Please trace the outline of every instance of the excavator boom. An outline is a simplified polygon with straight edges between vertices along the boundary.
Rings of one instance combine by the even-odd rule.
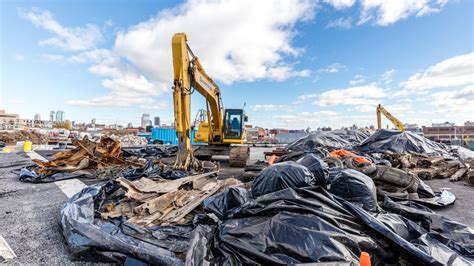
[[[175,124],[178,140],[178,152],[176,162],[174,167],[178,169],[187,169],[193,160],[193,150],[191,144],[191,95],[195,90],[206,99],[207,111],[207,121],[200,123],[196,134],[201,142],[205,142],[215,145],[230,145],[230,143],[243,144],[243,121],[244,115],[242,109],[234,109],[224,110],[222,104],[221,94],[218,86],[207,74],[198,59],[187,44],[187,38],[185,33],[178,33],[173,36],[172,41],[173,66],[174,72],[173,90],[174,112]],[[213,147],[214,151],[224,150],[223,149]]]
[[[378,129],[381,129],[381,114],[382,114],[396,126],[398,130],[403,131],[401,132],[405,131],[405,128],[403,124],[400,120],[395,117],[382,106],[379,104],[376,109],[377,119]]]

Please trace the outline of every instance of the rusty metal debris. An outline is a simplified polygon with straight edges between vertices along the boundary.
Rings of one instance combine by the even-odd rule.
[[[120,165],[126,165],[143,166],[145,162],[134,161],[130,160],[125,160],[121,148],[120,142],[116,141],[109,137],[103,137],[97,144],[85,138],[84,140],[74,140],[73,145],[77,148],[67,151],[59,152],[54,155],[55,159],[47,162],[44,162],[40,160],[33,160],[36,164],[37,168],[34,170],[38,174],[44,174],[46,175],[58,172],[70,172],[88,169],[102,169]]]

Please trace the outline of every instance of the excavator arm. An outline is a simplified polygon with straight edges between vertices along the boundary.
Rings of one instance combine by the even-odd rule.
[[[208,108],[207,114],[209,123],[209,128],[210,139],[217,141],[221,141],[223,129],[222,104],[219,87],[215,83],[206,73],[197,57],[193,53],[187,44],[187,38],[185,33],[178,33],[173,36],[172,41],[173,69],[174,69],[173,94],[175,126],[178,139],[178,152],[176,162],[174,167],[180,169],[187,169],[193,158],[193,153],[190,140],[191,138],[191,106],[190,97],[193,89],[205,97]]]
[[[376,109],[377,119],[378,129],[381,129],[381,114],[382,114],[396,126],[398,130],[403,131],[401,132],[405,131],[405,128],[403,124],[400,120],[395,117],[382,106],[379,104]]]

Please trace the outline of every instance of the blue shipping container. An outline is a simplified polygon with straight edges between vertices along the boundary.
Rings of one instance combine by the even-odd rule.
[[[178,144],[178,140],[176,134],[176,130],[173,128],[153,128],[151,134],[151,138],[150,142],[153,143],[153,141],[158,140],[162,141],[164,145],[165,144],[176,145]],[[196,131],[197,130],[193,130],[191,133],[191,144],[194,145],[201,145],[206,143],[198,142],[194,142],[194,135]]]

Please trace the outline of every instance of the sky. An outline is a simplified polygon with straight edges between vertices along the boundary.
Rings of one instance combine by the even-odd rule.
[[[362,126],[376,125],[375,107],[380,103],[403,122],[421,125],[449,121],[460,125],[469,120],[474,122],[474,0],[363,0],[201,1],[102,0],[70,1],[0,1],[0,62],[0,108],[28,119],[38,113],[47,120],[51,110],[63,110],[67,119],[79,122],[88,122],[95,117],[98,123],[138,124],[142,113],[160,117],[162,123],[173,123],[171,39],[174,33],[185,32],[190,46],[202,63],[206,71],[220,87],[225,108],[244,108],[251,124],[267,128],[314,129],[324,126],[336,128],[353,125]],[[205,105],[204,98],[196,93],[192,97],[192,116]]]

